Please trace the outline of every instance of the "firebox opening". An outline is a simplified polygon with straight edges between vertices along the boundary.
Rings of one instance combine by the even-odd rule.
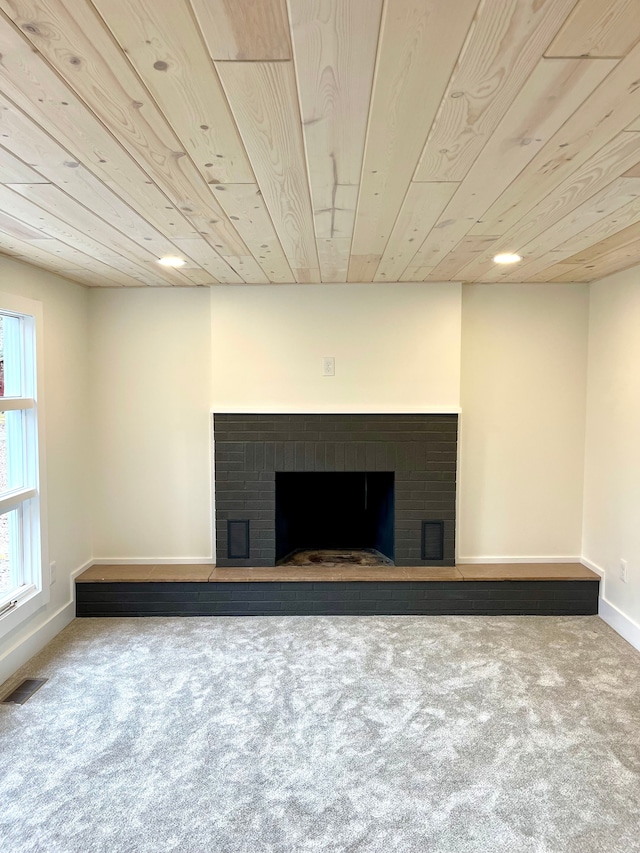
[[[293,552],[303,549],[375,549],[394,561],[394,472],[343,472],[315,473],[275,473],[276,507],[276,560],[281,561]]]

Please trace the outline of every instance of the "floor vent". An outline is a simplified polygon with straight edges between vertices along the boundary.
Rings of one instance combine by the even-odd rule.
[[[2,703],[19,704],[25,704],[40,688],[48,679],[25,679],[6,697],[2,701]]]

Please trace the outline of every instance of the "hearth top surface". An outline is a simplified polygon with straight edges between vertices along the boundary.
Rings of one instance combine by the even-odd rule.
[[[379,582],[464,581],[486,582],[505,581],[577,581],[596,582],[600,580],[599,575],[580,564],[509,564],[407,567],[386,566],[359,567],[352,564],[328,569],[323,566],[303,567],[281,566],[269,568],[233,568],[215,567],[211,564],[193,565],[93,565],[76,578],[76,583],[131,583],[240,582],[274,582],[375,581]]]

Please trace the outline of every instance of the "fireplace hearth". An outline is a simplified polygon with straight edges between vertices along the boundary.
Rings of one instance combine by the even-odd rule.
[[[457,414],[409,415],[301,415],[215,414],[214,419],[216,558],[217,566],[270,567],[300,551],[375,550],[396,566],[453,566],[455,562],[455,520],[457,444]]]

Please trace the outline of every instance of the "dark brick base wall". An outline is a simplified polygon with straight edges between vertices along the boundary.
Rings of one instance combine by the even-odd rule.
[[[216,531],[217,566],[275,566],[275,472],[328,472],[333,471],[376,472],[388,471],[395,473],[395,562],[397,566],[441,565],[450,566],[455,564],[455,516],[458,415],[279,415],[215,414],[214,420]],[[444,523],[443,560],[422,559],[422,522],[441,519]],[[227,524],[228,520],[249,520],[249,558],[228,558]]]
[[[77,583],[77,616],[160,616],[323,615],[593,615],[598,613],[598,582],[572,581],[548,581],[482,582],[331,582],[173,583]]]

